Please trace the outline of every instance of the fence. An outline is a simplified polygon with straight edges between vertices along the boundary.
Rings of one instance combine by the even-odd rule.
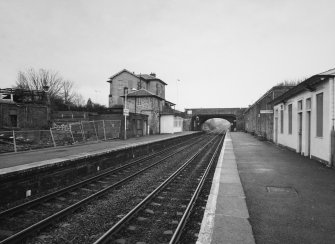
[[[85,121],[59,125],[55,125],[49,130],[12,131],[0,131],[0,153],[13,152],[43,148],[70,145],[90,141],[106,140],[111,139],[120,138],[121,120],[101,120],[99,121]]]

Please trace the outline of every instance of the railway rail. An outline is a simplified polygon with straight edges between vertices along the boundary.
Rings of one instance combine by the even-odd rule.
[[[105,195],[111,190],[120,186],[126,182],[143,173],[156,165],[161,163],[179,153],[186,150],[199,142],[200,138],[191,143],[185,142],[179,144],[161,151],[133,161],[114,169],[108,170],[98,175],[59,190],[15,207],[4,211],[0,213],[0,223],[2,231],[5,227],[12,235],[0,241],[0,243],[12,243],[19,242],[32,235],[38,231],[54,223],[60,219],[70,214],[93,200]],[[150,160],[154,160],[153,164]]]
[[[209,171],[217,158],[219,150],[224,139],[224,135],[219,138],[215,138],[207,143],[191,157],[169,177],[127,214],[99,238],[94,244],[111,243],[177,243],[187,222],[188,218],[199,195],[203,186]]]

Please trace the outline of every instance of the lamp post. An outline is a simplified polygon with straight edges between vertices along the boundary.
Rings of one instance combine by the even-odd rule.
[[[124,94],[125,98],[124,105],[124,112],[123,110],[124,116],[124,140],[128,139],[127,138],[127,114],[129,114],[129,110],[127,110],[127,101],[128,87],[124,87]]]
[[[42,88],[45,93],[46,93],[46,97],[47,101],[46,100],[47,110],[47,120],[49,124],[50,118],[50,103],[49,88],[51,88],[47,85],[44,85]]]

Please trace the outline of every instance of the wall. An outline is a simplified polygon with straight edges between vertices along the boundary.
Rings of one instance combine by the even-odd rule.
[[[165,85],[158,81],[153,80],[148,82],[148,91],[149,91],[154,94],[164,99],[165,99]]]
[[[332,127],[332,118],[334,99],[332,83],[332,80],[327,80],[321,83],[317,86],[316,91],[306,91],[294,96],[284,103],[277,104],[274,108],[275,113],[274,118],[274,123],[278,118],[278,138],[277,143],[290,148],[303,155],[322,160],[326,162],[330,162],[330,138]],[[323,137],[316,137],[316,95],[323,92]],[[292,103],[292,134],[288,134],[288,105]],[[302,115],[302,135],[301,152],[299,149],[299,127],[298,118],[300,112]],[[308,152],[308,110],[311,114],[311,123],[310,130],[311,134],[310,139],[310,156]],[[284,120],[283,118],[284,130],[282,134],[280,129],[281,121],[281,108],[283,108]],[[311,108],[310,110],[306,108],[306,99],[311,98]],[[298,108],[298,101],[302,100],[303,107],[301,111]],[[276,124],[275,126],[273,136],[276,137]]]
[[[51,117],[48,117],[48,110],[47,106],[42,105],[30,104],[14,104],[0,103],[0,126],[1,130],[10,130],[19,128],[22,129],[48,129],[50,125],[48,119]],[[11,122],[11,115],[16,116],[17,118],[17,127],[13,126]]]
[[[148,115],[148,122],[150,134],[159,134],[160,130],[160,124],[159,115],[162,110],[164,102],[164,101],[159,99],[155,97],[128,97],[127,100],[127,108],[128,108],[130,112]]]
[[[161,125],[161,133],[174,133],[174,115],[172,114],[170,115],[161,115],[160,119]]]
[[[273,107],[272,103],[273,99],[281,95],[293,87],[291,86],[275,86],[266,93],[256,102],[245,111],[244,116],[244,122],[245,124],[244,129],[248,132],[270,141],[273,141],[273,120],[274,122],[273,115]],[[269,110],[265,113],[261,113],[261,110]]]
[[[183,130],[183,118],[178,116],[174,116],[174,123],[173,130],[174,128],[173,132],[175,133],[182,132]]]
[[[127,72],[123,72],[117,76],[113,78],[112,82],[110,82],[109,108],[110,107],[117,105],[123,105],[124,101],[124,100],[121,96],[125,95],[124,94],[124,87],[128,87],[128,92],[131,92],[132,88],[138,89],[138,83],[140,79],[132,75]]]

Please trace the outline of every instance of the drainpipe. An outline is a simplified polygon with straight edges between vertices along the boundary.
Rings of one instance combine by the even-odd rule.
[[[332,122],[331,139],[331,155],[329,167],[333,167],[334,166],[335,156],[335,130],[334,126],[335,120],[335,101],[335,77],[333,77],[332,80],[332,97],[331,95],[332,101],[331,99],[332,105]]]

